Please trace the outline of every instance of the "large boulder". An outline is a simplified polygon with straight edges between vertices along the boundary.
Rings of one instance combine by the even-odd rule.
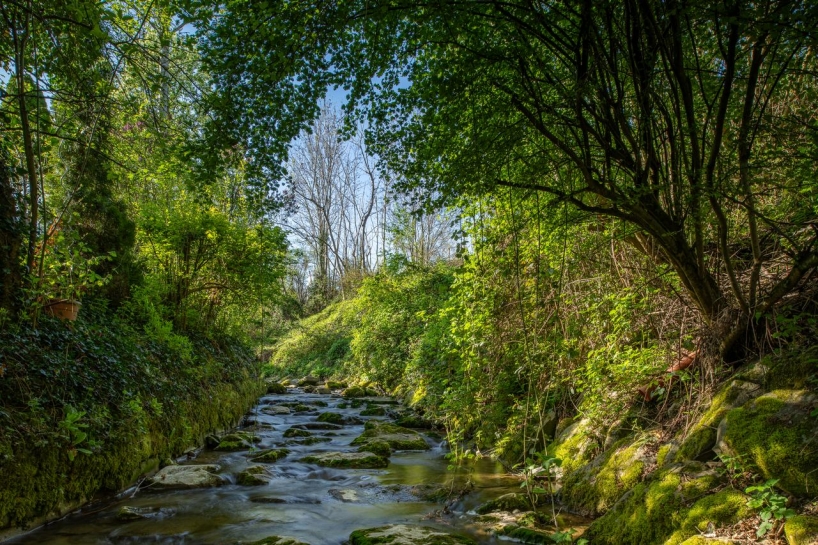
[[[601,517],[593,522],[585,535],[595,545],[679,545],[687,539],[703,532],[711,525],[715,527],[728,526],[753,514],[747,504],[748,497],[735,489],[727,488],[715,493],[710,492],[723,482],[722,477],[699,462],[690,462],[686,464],[675,464],[654,472],[648,480],[641,482],[625,495]]]
[[[153,476],[150,480],[151,485],[157,488],[166,489],[188,489],[214,487],[225,484],[225,480],[215,473],[220,469],[218,465],[212,464],[206,464],[204,465],[178,465],[168,466],[162,469]]]
[[[302,462],[315,464],[326,467],[343,468],[376,469],[387,467],[389,463],[388,459],[369,452],[326,452],[307,456],[301,459]]]
[[[287,388],[285,385],[275,382],[269,382],[267,385],[267,394],[287,394]]]
[[[350,535],[349,541],[350,545],[375,545],[380,544],[401,545],[473,545],[474,541],[464,537],[423,526],[399,524],[374,528],[357,530]]]
[[[500,511],[505,511],[509,512],[518,511],[527,511],[531,509],[530,501],[523,494],[513,493],[508,493],[487,502],[479,506],[475,511],[479,514],[485,514]]]
[[[308,386],[316,386],[319,384],[320,380],[316,377],[309,375],[302,378],[302,379],[297,382],[297,386],[301,387]]]
[[[814,545],[818,544],[818,517],[814,516],[801,516],[790,517],[786,522],[784,528],[785,535],[788,545]]]
[[[729,411],[744,404],[763,393],[762,389],[757,383],[744,380],[733,380],[725,387],[721,388],[711,401],[707,410],[682,438],[677,441],[677,445],[672,446],[667,455],[662,458],[663,463],[693,460],[706,461],[713,458],[713,449],[716,445],[717,435],[717,427]]]
[[[779,479],[778,487],[795,496],[805,497],[815,493],[818,488],[818,426],[812,413],[818,406],[818,395],[805,390],[776,390],[763,395],[738,408],[729,411],[718,427],[716,451],[732,456],[744,456],[761,474],[765,479]]]
[[[359,386],[352,386],[347,388],[343,391],[341,395],[345,398],[356,398],[365,397],[366,393],[365,389]]]
[[[642,476],[650,462],[649,445],[637,442],[631,437],[617,442],[589,463],[565,475],[562,482],[562,499],[573,511],[589,516],[595,516],[606,511],[623,495],[641,481]]]
[[[355,445],[364,445],[370,442],[384,442],[388,444],[392,450],[428,450],[430,447],[423,437],[416,432],[390,423],[370,421],[367,422],[365,431],[350,444]]]

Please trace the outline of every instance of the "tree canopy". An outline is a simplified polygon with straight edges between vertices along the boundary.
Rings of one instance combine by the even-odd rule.
[[[658,261],[671,266],[705,319],[717,327],[727,353],[752,320],[764,314],[818,264],[814,219],[816,215],[814,85],[816,7],[807,2],[569,2],[483,1],[416,3],[412,2],[255,2],[242,0],[226,3],[204,34],[205,57],[224,101],[218,123],[247,139],[250,151],[263,155],[281,152],[256,135],[289,135],[314,113],[315,99],[333,84],[350,90],[348,114],[368,118],[370,145],[399,179],[398,186],[426,206],[453,202],[460,194],[479,195],[503,185],[539,191],[588,213],[589,221],[623,220],[632,230],[625,238]]]

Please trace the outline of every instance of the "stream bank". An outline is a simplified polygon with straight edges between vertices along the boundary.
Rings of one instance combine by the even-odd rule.
[[[453,472],[444,458],[446,450],[443,437],[431,431],[403,428],[392,423],[403,410],[390,399],[374,397],[346,399],[337,394],[306,393],[292,387],[283,394],[265,394],[237,429],[225,435],[208,437],[206,448],[161,470],[137,489],[129,490],[119,500],[96,510],[79,513],[14,540],[10,543],[74,544],[153,543],[184,544],[247,543],[304,543],[312,545],[336,545],[350,538],[352,543],[400,542],[398,534],[416,544],[432,538],[431,543],[500,543],[495,530],[516,520],[521,514],[478,515],[479,507],[488,501],[519,490],[519,479],[508,475],[499,464],[485,458]]]

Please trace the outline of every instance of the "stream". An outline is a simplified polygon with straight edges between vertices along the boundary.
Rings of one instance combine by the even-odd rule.
[[[299,461],[307,455],[331,451],[354,452],[357,448],[349,444],[365,430],[362,422],[334,429],[311,431],[324,442],[308,444],[283,437],[286,429],[315,422],[322,412],[334,412],[364,422],[370,419],[385,420],[389,417],[361,416],[367,400],[357,408],[348,407],[350,401],[335,395],[308,394],[292,387],[287,394],[263,396],[244,420],[242,430],[251,432],[259,439],[255,449],[283,447],[291,452],[284,458],[265,465],[270,482],[255,487],[236,484],[236,475],[251,465],[246,450],[226,453],[203,448],[193,459],[178,462],[182,464],[219,464],[218,474],[228,481],[224,486],[183,490],[154,490],[149,486],[124,492],[114,503],[92,506],[8,542],[18,544],[128,544],[135,543],[187,544],[224,544],[249,543],[271,536],[288,536],[313,545],[335,545],[345,542],[353,530],[392,524],[420,524],[469,536],[479,543],[497,543],[501,541],[474,523],[473,509],[485,501],[519,489],[519,481],[505,473],[500,464],[486,459],[477,460],[459,474],[448,471],[443,438],[430,433],[421,433],[431,448],[425,451],[394,451],[386,469],[341,469],[321,467]],[[475,488],[443,510],[444,504],[423,500],[415,493],[418,485],[451,485],[470,478]],[[294,407],[298,404],[309,406],[311,410],[286,414],[268,414],[270,405]],[[117,515],[123,507],[135,508],[146,517],[124,521]],[[368,401],[381,404],[388,412],[394,408],[387,399],[374,398]]]

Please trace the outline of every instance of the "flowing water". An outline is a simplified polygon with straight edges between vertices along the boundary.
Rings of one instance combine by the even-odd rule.
[[[469,512],[482,502],[508,492],[519,490],[519,481],[506,475],[500,465],[488,460],[475,461],[464,474],[448,471],[441,437],[424,435],[431,447],[428,451],[393,452],[388,468],[380,470],[324,468],[298,461],[305,455],[329,451],[355,451],[350,442],[364,431],[363,425],[349,425],[337,430],[313,432],[327,437],[330,441],[309,445],[295,445],[282,434],[292,426],[314,422],[320,413],[330,411],[349,416],[360,416],[361,408],[337,408],[346,401],[335,395],[306,394],[292,389],[288,394],[262,397],[245,422],[245,430],[252,431],[261,439],[256,448],[285,447],[291,451],[287,457],[266,466],[273,477],[268,485],[242,486],[235,483],[237,474],[251,464],[245,452],[218,452],[204,449],[195,459],[182,463],[216,463],[230,483],[216,488],[154,491],[149,487],[128,491],[116,501],[103,507],[88,508],[62,520],[15,539],[10,543],[64,544],[222,544],[249,543],[273,535],[293,537],[313,545],[336,545],[345,541],[353,530],[397,523],[423,524],[470,536],[480,543],[499,543],[497,539],[480,529]],[[443,505],[421,500],[412,492],[415,485],[450,485],[468,478],[475,484],[472,491],[445,510]],[[311,405],[316,410],[280,415],[269,415],[262,412],[263,407],[282,403]],[[123,506],[141,508],[148,518],[132,521],[119,521],[116,515]]]

